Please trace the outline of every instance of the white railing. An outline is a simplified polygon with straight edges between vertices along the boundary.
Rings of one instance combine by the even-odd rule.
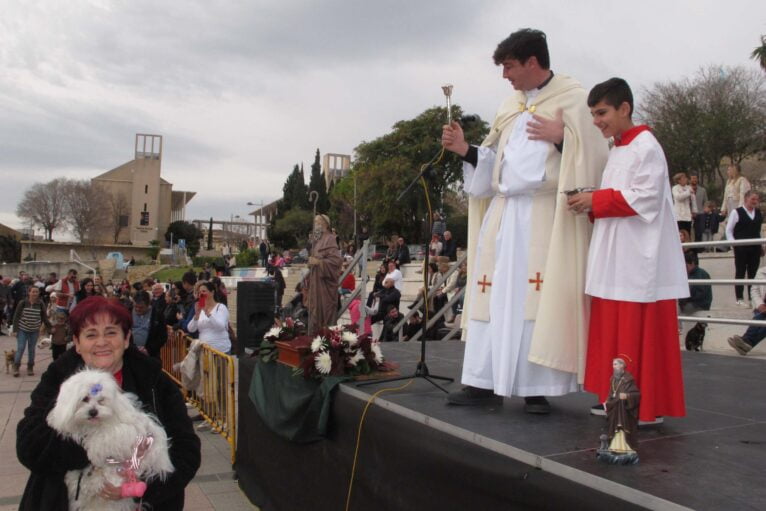
[[[735,247],[759,245],[766,245],[766,238],[760,238],[756,239],[726,240],[702,242],[694,242],[682,243],[682,247],[685,249],[716,247]],[[679,316],[678,320],[682,322],[701,322],[719,324],[754,326],[766,327],[766,321],[749,319],[749,320],[730,318],[722,318],[699,316]],[[689,285],[761,285],[766,286],[766,280],[752,279],[688,279]],[[703,314],[707,311],[698,311],[698,314]]]
[[[369,240],[365,240],[361,248],[357,252],[345,271],[340,276],[337,284],[339,288],[344,280],[358,265],[359,269],[359,278],[357,282],[354,291],[342,298],[340,307],[338,313],[338,318],[347,310],[353,300],[358,297],[360,298],[360,315],[358,327],[358,332],[361,334],[364,330],[364,325],[367,313],[365,306],[367,298],[367,284],[369,280],[369,276],[367,272],[367,261],[369,250]]]

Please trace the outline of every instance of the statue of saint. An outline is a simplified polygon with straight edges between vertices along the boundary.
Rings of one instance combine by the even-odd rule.
[[[331,231],[329,218],[325,215],[317,215],[314,220],[313,243],[308,263],[310,270],[308,278],[308,309],[309,317],[308,334],[313,335],[322,328],[335,324],[337,318],[338,304],[338,282],[343,261],[337,244],[336,235]]]
[[[613,361],[613,375],[610,382],[610,390],[604,406],[608,420],[607,434],[598,453],[599,458],[611,463],[620,464],[637,463],[638,457],[635,449],[637,444],[638,411],[640,400],[640,392],[632,375],[626,371],[626,364],[624,359],[616,357]]]

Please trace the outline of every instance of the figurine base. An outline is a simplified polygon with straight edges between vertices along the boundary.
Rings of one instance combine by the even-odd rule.
[[[636,452],[628,453],[618,453],[607,450],[597,449],[597,456],[598,460],[609,464],[618,465],[634,465],[639,463],[639,457]]]

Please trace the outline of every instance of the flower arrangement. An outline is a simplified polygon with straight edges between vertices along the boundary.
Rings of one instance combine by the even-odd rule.
[[[283,327],[276,327],[267,333],[264,339],[264,343],[269,342],[273,347],[279,340],[291,340],[297,344],[311,346],[301,360],[294,372],[308,378],[321,379],[327,376],[354,376],[370,374],[375,371],[387,371],[391,370],[385,362],[379,343],[372,340],[370,335],[357,336],[355,324],[344,327],[332,327],[323,329],[312,338],[306,335],[290,336],[290,332]],[[269,360],[263,357],[264,361],[270,361],[277,357],[271,353]]]
[[[322,329],[311,341],[310,354],[303,359],[297,371],[301,372],[305,378],[321,378],[329,375],[338,376],[355,376],[385,369],[384,357],[378,341],[372,341],[371,335],[358,336],[353,325],[345,327],[334,327]]]
[[[264,338],[257,352],[263,362],[270,362],[277,359],[278,353],[276,342],[295,339],[306,335],[306,325],[299,321],[288,318],[281,323],[274,326],[264,335]]]

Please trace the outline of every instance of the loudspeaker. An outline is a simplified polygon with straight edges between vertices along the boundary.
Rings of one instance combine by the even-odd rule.
[[[272,279],[260,281],[240,281],[237,285],[237,354],[241,357],[245,352],[245,348],[255,349],[260,346],[264,335],[273,326],[275,317],[275,287]]]

